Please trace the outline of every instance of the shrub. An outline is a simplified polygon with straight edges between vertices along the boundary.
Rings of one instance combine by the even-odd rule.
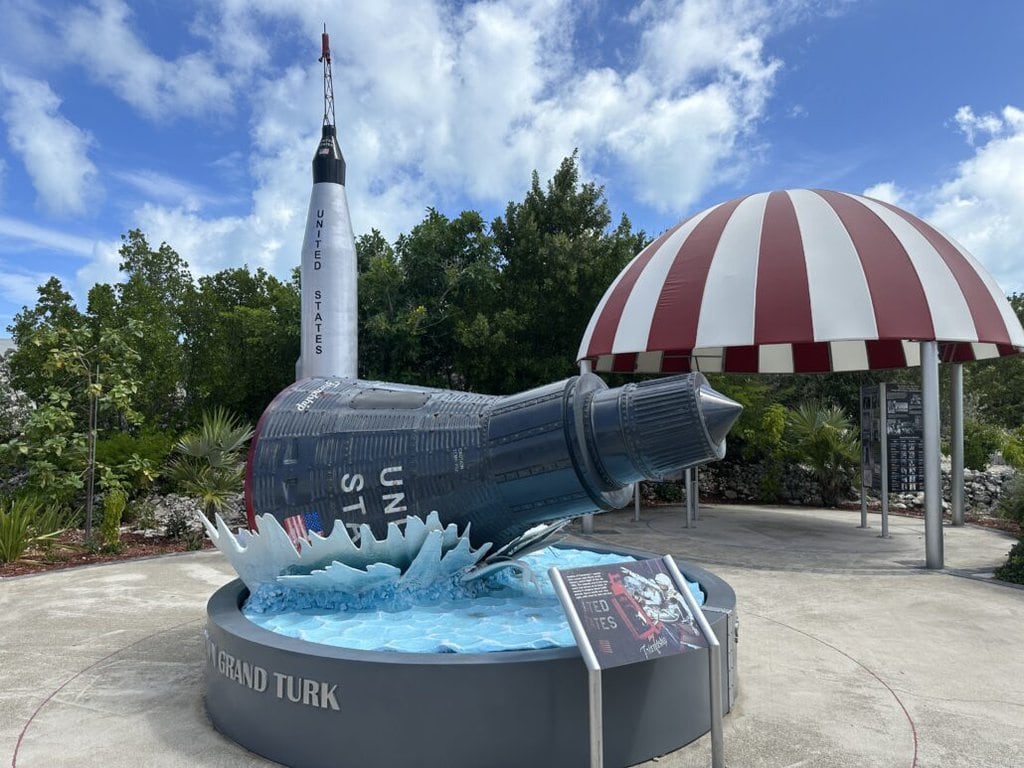
[[[147,530],[154,529],[158,526],[155,503],[149,498],[137,499],[128,504],[123,515],[123,521],[128,524],[132,524],[137,529]]]
[[[201,428],[185,435],[175,444],[176,457],[169,463],[169,475],[185,494],[198,498],[207,517],[212,520],[215,513],[222,513],[228,506],[232,498],[243,489],[245,446],[253,433],[252,427],[218,406],[212,413],[204,413]]]
[[[964,419],[964,466],[969,469],[981,471],[988,466],[991,455],[996,451],[1000,449],[1003,443],[1003,436],[1001,431],[997,426],[975,419]]]
[[[1012,547],[1008,555],[1006,563],[994,570],[994,576],[998,579],[1009,582],[1019,584],[1024,584],[1024,538],[1022,538]]]
[[[201,548],[205,535],[205,531],[197,526],[198,521],[194,518],[192,512],[182,505],[174,505],[168,509],[164,522],[166,535],[170,538],[183,543],[189,551]]]
[[[154,469],[163,465],[174,450],[175,436],[170,433],[145,428],[137,437],[125,432],[115,434],[97,442],[96,451],[97,464],[107,468],[111,480],[106,483],[107,487],[120,485],[127,486],[129,491],[146,491],[158,476]]]
[[[650,495],[655,502],[668,503],[680,503],[683,499],[683,483],[678,480],[670,480],[672,481],[646,482],[643,484],[648,488]]]
[[[31,542],[31,524],[35,511],[30,505],[23,500],[19,500],[11,503],[6,509],[0,510],[0,562],[5,563],[14,562],[21,559]]]
[[[1014,521],[1020,525],[1024,526],[1024,473],[1018,473],[1006,483],[1002,491],[996,508],[999,515],[1006,519]]]
[[[68,514],[57,505],[44,505],[32,497],[25,496],[7,500],[0,504],[0,562],[5,563],[14,562],[21,559],[30,547],[44,545],[54,539],[68,527]]]
[[[822,504],[826,506],[836,506],[850,488],[860,457],[858,432],[841,407],[809,401],[789,412],[787,419],[788,447],[795,460],[808,466],[819,486]]]
[[[101,540],[103,548],[107,551],[119,551],[121,547],[120,538],[120,527],[122,516],[126,506],[127,498],[125,492],[119,489],[110,489],[105,493],[103,505],[103,518],[101,528]]]
[[[1004,460],[1011,466],[1018,470],[1024,470],[1024,427],[1020,427],[1010,431],[1005,437],[1002,449]]]

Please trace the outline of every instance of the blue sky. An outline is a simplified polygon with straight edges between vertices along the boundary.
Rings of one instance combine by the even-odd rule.
[[[882,197],[924,217],[966,245],[1008,292],[1024,290],[1024,2],[915,0],[670,0],[630,3],[623,0],[493,0],[486,2],[311,0],[94,0],[90,2],[0,0],[0,327],[35,296],[35,288],[55,273],[81,301],[94,282],[117,280],[119,234],[140,227],[154,244],[166,240],[188,260],[195,276],[246,263],[286,277],[298,261],[322,106],[318,32],[326,21],[332,40],[339,135],[348,166],[348,194],[356,234],[377,228],[392,240],[421,220],[428,206],[452,215],[473,208],[491,219],[525,194],[533,168],[545,179],[578,146],[584,176],[602,183],[615,215],[623,212],[652,236],[698,210],[743,193],[794,187],[821,187]]]

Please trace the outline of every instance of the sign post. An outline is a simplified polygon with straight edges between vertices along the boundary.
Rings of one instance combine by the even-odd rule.
[[[871,488],[880,494],[882,505],[882,537],[889,538],[888,516],[890,492],[904,493],[923,490],[924,480],[923,447],[923,401],[920,389],[891,387],[882,383],[861,388],[862,488],[862,527],[866,527],[866,488]]]
[[[564,570],[549,568],[549,576],[562,605],[588,671],[591,768],[603,768],[604,757],[601,670],[705,648],[709,651],[709,700],[711,727],[712,768],[724,768],[724,749],[722,733],[722,677],[720,644],[671,556],[639,561],[632,561]]]

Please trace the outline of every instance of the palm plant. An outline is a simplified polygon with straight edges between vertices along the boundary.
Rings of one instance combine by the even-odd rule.
[[[198,499],[206,516],[212,521],[214,514],[225,512],[233,496],[242,490],[244,478],[244,452],[246,444],[253,434],[253,428],[223,408],[218,407],[212,412],[204,412],[200,429],[186,434],[176,442],[175,451],[178,455],[170,462],[168,474],[183,492]]]
[[[841,407],[811,401],[802,403],[788,414],[788,443],[797,460],[809,467],[819,486],[822,504],[826,506],[836,506],[841,499],[844,491],[848,490],[859,459],[859,436],[852,423]]]

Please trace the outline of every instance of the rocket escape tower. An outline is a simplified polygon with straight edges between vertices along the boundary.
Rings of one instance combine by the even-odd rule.
[[[321,142],[313,162],[314,183],[328,182],[345,185],[345,163],[337,142],[334,99],[329,38],[325,24],[322,36],[322,50],[320,60],[323,64],[324,90],[324,110]]]
[[[324,31],[322,34],[322,54],[319,60],[323,63],[324,79],[324,110],[323,125],[333,127],[336,125],[330,50],[329,43],[329,37],[324,24]]]

